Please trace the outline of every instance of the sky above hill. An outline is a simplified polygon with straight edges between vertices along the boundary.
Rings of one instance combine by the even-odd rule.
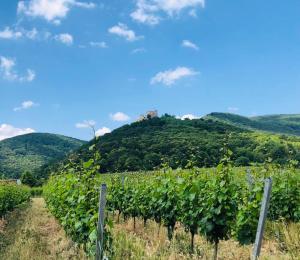
[[[300,4],[299,0],[281,1],[275,0],[259,1],[177,0],[111,0],[107,1],[93,0],[88,1],[78,0],[0,0],[0,140],[19,134],[33,132],[43,132],[58,133],[83,139],[89,139],[93,136],[89,126],[93,126],[99,135],[137,119],[140,114],[156,108],[160,114],[167,113],[178,116],[198,117],[214,111],[236,113],[248,116],[281,113],[299,113],[300,77],[300,21],[299,16]]]

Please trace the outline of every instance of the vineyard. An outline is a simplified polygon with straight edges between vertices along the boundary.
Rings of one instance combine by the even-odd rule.
[[[268,217],[269,221],[273,223],[296,223],[300,221],[300,172],[293,167],[295,163],[291,162],[289,167],[283,169],[271,164],[249,169],[232,167],[228,154],[215,169],[207,169],[173,170],[166,168],[157,172],[146,173],[103,175],[98,175],[99,166],[96,165],[97,157],[79,165],[70,164],[59,174],[51,177],[44,190],[46,201],[51,212],[57,217],[67,233],[75,242],[82,244],[88,255],[94,255],[96,248],[99,190],[100,183],[106,183],[108,187],[106,214],[107,218],[105,228],[105,255],[114,258],[114,237],[112,233],[114,223],[118,223],[121,218],[125,220],[131,219],[135,228],[137,221],[143,221],[145,228],[148,222],[156,222],[159,227],[166,227],[168,240],[173,240],[174,232],[180,225],[190,236],[190,252],[194,253],[195,236],[199,235],[211,243],[214,249],[214,257],[217,257],[219,241],[233,239],[242,245],[254,243],[265,178],[272,177],[273,187]]]
[[[1,182],[0,183],[0,217],[3,217],[7,212],[12,210],[23,202],[28,201],[31,195],[30,190],[30,188],[26,186],[12,184]]]

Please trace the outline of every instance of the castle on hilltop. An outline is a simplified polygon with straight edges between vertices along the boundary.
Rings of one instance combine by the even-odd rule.
[[[145,120],[147,120],[158,117],[158,111],[156,110],[151,111],[146,112],[146,114],[142,115],[140,115],[137,121],[139,122]]]

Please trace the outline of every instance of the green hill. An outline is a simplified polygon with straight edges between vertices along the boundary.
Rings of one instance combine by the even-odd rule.
[[[74,150],[79,148],[79,147],[86,142],[61,135],[42,133],[34,133],[30,134],[18,136],[0,141],[0,175],[10,178],[15,178],[20,176],[23,172],[28,171],[33,172],[38,170],[42,166],[48,163],[63,159],[67,154]]]
[[[291,158],[300,160],[300,138],[295,136],[278,135],[250,130],[255,127],[247,127],[252,120],[242,117],[235,116],[244,120],[244,123],[232,124],[228,124],[226,120],[216,120],[210,116],[202,119],[192,120],[181,120],[171,116],[165,115],[160,118],[156,118],[126,125],[115,130],[111,133],[92,141],[78,150],[72,157],[75,162],[84,159],[86,160],[92,157],[91,151],[87,148],[94,144],[101,154],[101,172],[133,171],[140,170],[151,170],[162,165],[162,163],[166,163],[173,168],[184,167],[191,165],[195,165],[201,167],[207,167],[214,166],[218,163],[222,156],[221,149],[226,141],[233,152],[233,160],[236,165],[248,165],[252,163],[263,163],[267,158],[271,157],[275,163],[285,164]],[[258,118],[256,122],[260,122]],[[238,127],[242,124],[243,127]]]
[[[274,163],[285,164],[291,159],[300,160],[300,137],[295,135],[300,135],[299,116],[295,115],[279,115],[250,118],[237,115],[222,113],[212,113],[203,118],[194,120],[181,120],[169,115],[133,123],[129,125],[125,125],[102,137],[85,144],[81,141],[66,137],[48,134],[31,134],[0,141],[0,172],[4,172],[8,176],[18,176],[26,170],[34,171],[40,177],[47,177],[51,171],[55,170],[66,161],[65,155],[71,151],[75,150],[69,157],[76,163],[82,160],[89,160],[93,155],[89,148],[93,143],[101,155],[100,166],[100,172],[107,172],[149,170],[159,167],[163,164],[167,164],[173,168],[194,166],[209,167],[217,165],[222,156],[221,149],[226,141],[233,152],[233,161],[236,166],[244,166],[256,163],[261,163],[271,157]]]
[[[238,127],[254,130],[264,131],[281,134],[300,135],[300,114],[292,115],[273,115],[253,117],[246,117],[234,114],[226,113],[212,113],[204,117],[207,119],[215,120],[234,125]]]

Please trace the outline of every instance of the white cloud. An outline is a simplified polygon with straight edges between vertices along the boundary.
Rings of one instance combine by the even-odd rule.
[[[30,82],[34,80],[36,76],[35,72],[33,70],[29,69],[27,69],[27,76],[25,76],[25,79],[23,76],[24,81],[26,81]]]
[[[96,4],[92,2],[85,3],[85,2],[74,1],[70,1],[72,5],[73,4],[75,6],[84,8],[88,9],[92,9],[96,7]]]
[[[27,38],[33,40],[35,40],[39,35],[41,39],[42,34],[38,32],[36,28],[32,28],[31,30],[27,30],[21,27],[22,28],[14,28],[6,27],[1,31],[0,32],[0,39],[4,39],[9,40],[14,39],[12,40],[23,38]]]
[[[136,8],[131,14],[132,19],[138,22],[150,25],[155,25],[159,23],[162,18],[161,15],[163,12],[169,16],[173,16],[175,14],[179,14],[182,10],[187,9],[191,9],[189,14],[191,15],[191,11],[192,9],[195,16],[196,12],[195,8],[199,7],[200,8],[204,8],[205,4],[205,0],[136,0]]]
[[[157,12],[159,10],[157,6],[154,4],[149,3],[149,1],[145,0],[137,0],[136,6],[136,10],[131,13],[131,15],[132,19],[138,22],[150,25],[155,25],[159,23],[161,19],[158,15],[155,14],[155,12]]]
[[[175,118],[183,120],[187,119],[194,120],[192,119],[197,119],[201,118],[201,117],[191,114],[187,114],[182,116],[178,116]]]
[[[184,67],[177,67],[177,68],[173,70],[169,70],[157,73],[151,80],[150,83],[152,84],[161,83],[165,85],[170,86],[174,84],[174,83],[182,78],[193,76],[198,74],[198,72],[190,68]]]
[[[129,116],[122,112],[116,112],[118,113],[110,114],[110,118],[114,121],[127,121],[131,118]]]
[[[27,69],[27,73],[26,74],[22,76],[18,75],[14,68],[16,65],[15,59],[10,58],[2,56],[0,56],[0,72],[2,75],[4,79],[12,81],[26,82],[30,82],[34,80],[36,75],[34,71],[30,69]]]
[[[22,102],[20,106],[15,108],[14,107],[14,111],[18,111],[32,108],[33,107],[39,106],[40,105],[30,100]]]
[[[71,34],[65,33],[64,33],[54,36],[54,39],[68,46],[72,45],[73,43],[73,36]]]
[[[200,6],[198,7],[204,8],[205,4],[205,1],[203,0],[154,0],[154,2],[156,2],[160,9],[164,11],[170,15],[173,15],[174,13],[178,13],[184,9],[189,8],[194,8]]]
[[[19,1],[17,9],[18,14],[22,14],[33,17],[39,17],[44,19],[57,25],[61,24],[61,19],[65,18],[70,10],[72,6],[74,6],[87,9],[91,9],[96,7],[95,3],[89,2],[87,3],[74,0],[31,0],[27,1]]]
[[[96,124],[97,123],[93,120],[85,120],[85,121],[78,123],[75,124],[75,127],[78,128],[94,128]]]
[[[194,43],[188,40],[183,40],[182,42],[182,46],[187,48],[191,48],[195,50],[199,50],[199,47]]]
[[[59,26],[61,23],[61,21],[57,19],[55,19],[54,21],[53,19],[53,24],[57,26]]]
[[[111,129],[110,129],[106,127],[103,127],[99,129],[95,132],[96,137],[97,136],[98,138],[98,136],[102,136],[108,133],[111,133]]]
[[[235,107],[228,107],[228,111],[231,113],[235,113],[239,111],[239,108]]]
[[[118,23],[118,25],[116,25],[108,29],[108,32],[124,38],[128,41],[135,41],[140,39],[144,37],[142,36],[137,36],[134,31],[129,29],[126,25],[122,23]]]
[[[146,51],[146,49],[144,48],[137,48],[133,50],[132,49],[131,54],[145,53]]]
[[[9,58],[1,56],[0,59],[0,67],[4,72],[4,73],[8,78],[12,74],[12,70],[15,65],[15,63],[14,59]]]
[[[22,32],[13,30],[11,28],[7,27],[5,27],[4,30],[0,31],[0,38],[5,39],[17,39],[21,37],[22,37]]]
[[[189,15],[194,18],[197,18],[197,13],[196,9],[192,9],[189,11]]]
[[[17,128],[11,125],[7,124],[1,124],[0,127],[0,141],[5,139],[20,135],[22,135],[35,132],[35,130],[31,128]]]
[[[30,31],[28,31],[27,30],[26,35],[29,39],[35,39],[37,37],[38,33],[37,29],[35,28],[34,28]]]
[[[108,47],[107,43],[103,41],[101,42],[92,42],[94,41],[90,42],[90,46],[94,47],[103,48],[108,48]]]

